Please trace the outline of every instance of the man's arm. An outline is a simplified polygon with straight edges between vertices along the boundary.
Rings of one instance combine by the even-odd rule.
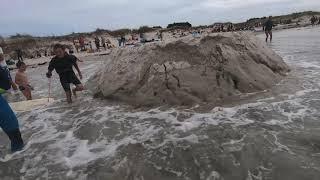
[[[79,61],[79,59],[75,56],[72,55],[72,60],[71,58],[72,62],[73,65],[77,71],[79,75],[80,79],[82,79],[82,74],[78,65],[77,61]]]
[[[52,74],[53,69],[54,71],[54,66],[52,60],[51,60],[48,67],[48,72],[46,74],[47,78],[51,78]]]
[[[80,79],[82,79],[82,74],[76,61],[74,64],[74,66],[77,71],[79,75]]]

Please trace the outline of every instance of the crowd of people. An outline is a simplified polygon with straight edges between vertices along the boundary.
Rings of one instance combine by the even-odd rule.
[[[310,21],[312,25],[316,25],[317,24],[315,23],[320,24],[320,17],[314,16],[312,16],[310,20]]]

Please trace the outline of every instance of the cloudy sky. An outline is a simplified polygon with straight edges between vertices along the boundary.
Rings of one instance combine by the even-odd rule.
[[[169,23],[173,22],[188,21],[194,25],[209,24],[220,21],[228,21],[237,22],[244,21],[252,17],[258,17],[272,15],[278,15],[307,10],[313,10],[320,11],[320,0],[0,0],[0,34],[5,36],[17,33],[26,33],[36,35],[59,35],[74,32],[94,31],[97,28],[114,29],[126,27],[133,28],[145,25],[158,25],[165,26]]]

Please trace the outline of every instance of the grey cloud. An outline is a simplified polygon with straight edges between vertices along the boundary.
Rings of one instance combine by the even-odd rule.
[[[53,1],[47,0],[1,0],[0,13],[0,34],[13,34],[17,32],[23,32],[35,34],[69,33],[73,31],[91,31],[98,27],[112,29],[124,27],[137,27],[143,25],[165,25],[174,21],[188,21],[194,24],[209,24],[218,21],[243,21],[251,17],[280,14],[294,12],[302,10],[320,10],[320,0],[248,0],[175,0],[111,0],[57,0]]]

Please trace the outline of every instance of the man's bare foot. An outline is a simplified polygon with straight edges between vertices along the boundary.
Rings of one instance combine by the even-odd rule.
[[[72,92],[75,97],[77,97],[76,90],[76,88],[75,88],[71,90],[73,91]]]

